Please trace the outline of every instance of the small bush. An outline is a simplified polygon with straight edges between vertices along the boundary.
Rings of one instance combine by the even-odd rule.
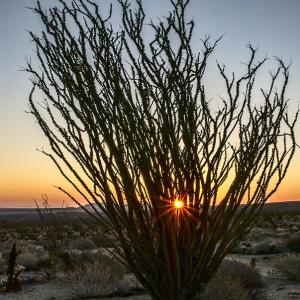
[[[272,254],[281,253],[285,251],[286,249],[286,243],[281,241],[281,242],[276,241],[267,239],[267,240],[259,242],[254,245],[252,250],[252,254]]]
[[[247,237],[250,241],[253,241],[258,242],[263,241],[267,238],[270,239],[276,237],[276,234],[273,229],[263,228],[254,227],[250,232]]]
[[[75,240],[71,240],[69,243],[69,248],[71,249],[75,249],[86,250],[95,249],[97,247],[96,245],[91,239],[87,238],[79,238]]]
[[[211,280],[206,287],[203,294],[194,299],[197,300],[248,300],[252,299],[255,294],[255,291],[263,286],[263,283],[260,275],[256,269],[250,266],[234,260],[224,260],[215,276]]]
[[[195,299],[204,300],[250,300],[251,298],[248,290],[244,287],[239,279],[229,276],[221,270],[217,272],[217,273],[208,284],[203,294]]]
[[[47,253],[42,246],[37,246],[30,244],[25,245],[25,243],[20,249],[20,253],[17,258],[17,263],[24,266],[28,270],[37,270],[40,268],[38,267],[42,261],[46,261],[49,257],[48,251]]]
[[[286,239],[290,237],[291,233],[287,230],[281,228],[277,231],[276,236],[279,239],[287,240]]]
[[[227,276],[233,278],[238,278],[240,281],[243,287],[247,289],[255,289],[263,287],[263,282],[261,276],[257,270],[249,265],[239,262],[235,260],[224,260],[220,267],[219,271],[226,275]]]
[[[75,297],[81,299],[89,298],[101,296],[107,294],[114,284],[124,276],[124,272],[122,272],[120,268],[117,268],[115,262],[108,257],[102,256],[97,256],[94,262],[86,261],[77,265],[71,270],[67,272],[60,274],[59,277],[63,282],[69,284],[73,292]]]
[[[71,268],[77,268],[77,266],[80,266],[86,264],[92,264],[96,261],[100,262],[101,264],[105,266],[109,266],[112,272],[115,276],[120,278],[124,276],[126,267],[117,261],[117,260],[110,256],[104,255],[100,253],[88,252],[82,252],[81,254],[75,255],[72,258],[72,263]]]
[[[244,241],[242,242],[241,242],[237,245],[234,248],[231,252],[232,253],[243,254],[247,254],[251,253],[252,249],[251,247],[252,247],[251,243],[247,242],[249,241]]]
[[[296,252],[300,252],[300,232],[297,232],[293,234],[287,239],[287,246],[289,250]]]
[[[275,264],[274,265],[275,270],[280,274],[281,274],[287,278],[287,279],[300,283],[300,256],[293,254],[289,254],[289,255],[279,258]]]

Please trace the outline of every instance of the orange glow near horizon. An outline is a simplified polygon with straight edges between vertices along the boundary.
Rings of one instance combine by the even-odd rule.
[[[53,165],[43,155],[29,155],[24,157],[20,157],[12,153],[12,159],[7,161],[1,166],[0,179],[0,208],[19,207],[35,207],[34,199],[41,204],[41,194],[46,194],[52,207],[71,206],[78,206],[64,194],[53,186],[61,186],[72,193],[74,193],[74,189],[65,181]],[[285,178],[277,191],[267,202],[300,201],[300,193],[298,175],[299,172],[297,167],[300,163],[300,154],[294,160]],[[184,203],[182,208],[180,203],[177,204],[176,199],[180,201],[181,197],[175,197],[172,202],[168,201],[170,205],[170,209],[178,212],[182,212],[186,210]],[[86,202],[82,201],[83,205]]]
[[[19,207],[35,207],[34,199],[39,203],[41,203],[41,198],[42,194],[47,194],[50,203],[52,207],[61,207],[63,204],[69,206],[77,206],[76,204],[60,191],[53,187],[60,184],[60,185],[68,190],[72,191],[72,189],[67,183],[62,180],[57,173],[53,177],[48,175],[43,174],[33,176],[33,174],[28,175],[24,180],[21,180],[22,174],[16,175],[13,181],[12,178],[4,177],[0,183],[0,208]],[[269,202],[295,201],[300,200],[300,193],[298,187],[299,183],[294,179],[297,178],[289,174],[277,191],[268,201]],[[176,210],[178,212],[185,209],[184,202],[178,197],[174,199],[170,209]]]

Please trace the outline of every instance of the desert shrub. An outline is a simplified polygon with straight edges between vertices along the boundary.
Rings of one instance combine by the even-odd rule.
[[[70,269],[73,264],[73,259],[71,254],[67,251],[56,251],[54,252],[50,252],[50,258],[51,264],[53,268],[50,270],[53,276],[55,277],[57,272],[64,272]]]
[[[286,240],[291,234],[291,233],[288,229],[280,227],[279,226],[276,230],[276,237],[279,238]]]
[[[75,240],[71,240],[69,243],[69,248],[74,249],[86,250],[89,249],[95,249],[97,247],[95,243],[89,238],[83,238],[81,237]]]
[[[204,300],[217,300],[215,299],[222,300],[250,300],[251,298],[248,290],[244,287],[239,278],[233,278],[232,276],[228,276],[224,271],[220,270],[217,273],[208,284],[202,296],[200,296],[195,299]]]
[[[300,252],[300,232],[296,232],[292,234],[287,240],[287,246],[289,250],[297,252]]]
[[[231,252],[231,253],[246,254],[250,254],[252,251],[252,244],[247,241],[242,241],[244,242],[241,242],[235,246]]]
[[[64,247],[64,242],[66,237],[66,233],[64,231],[63,227],[60,229],[55,227],[49,226],[50,227],[44,229],[45,231],[44,240],[44,244],[46,249],[52,252],[61,252]]]
[[[114,258],[110,256],[101,254],[102,253],[86,252],[82,252],[82,253],[72,256],[72,261],[71,268],[76,269],[79,265],[79,267],[87,263],[88,264],[92,264],[96,261],[97,262],[101,262],[102,265],[109,266],[109,267],[114,275],[121,278],[124,275],[126,267],[120,263]]]
[[[300,283],[300,256],[293,254],[289,254],[285,256],[278,259],[274,265],[274,269],[280,274],[284,276],[290,280]]]
[[[69,235],[71,230],[68,226],[64,224],[63,220],[64,215],[60,217],[51,206],[50,206],[47,195],[42,195],[43,202],[42,203],[42,208],[36,203],[37,212],[39,216],[41,221],[40,225],[43,229],[43,233],[41,236],[44,243],[45,248],[55,254],[57,253],[59,254],[64,251],[65,245],[65,240]]]
[[[33,269],[35,271],[39,271],[44,270],[48,272],[53,267],[55,263],[55,259],[54,261],[50,255],[39,259],[35,265]]]
[[[125,273],[126,267],[120,263],[114,258],[110,256],[101,253],[96,250],[87,251],[83,251],[75,249],[76,250],[67,251],[54,254],[50,253],[50,261],[45,261],[45,264],[49,264],[51,269],[49,271],[53,277],[61,278],[61,274],[68,274],[68,272],[72,272],[79,268],[87,264],[90,265],[100,261],[102,265],[108,265],[112,272],[115,276],[122,277]]]
[[[109,233],[106,233],[102,232],[101,234],[97,234],[93,237],[94,239],[95,245],[96,243],[97,248],[103,248],[114,247],[119,246],[119,245],[118,241],[117,241],[115,236]]]
[[[296,222],[300,222],[300,214],[294,216],[294,221]]]
[[[291,225],[290,227],[290,231],[295,232],[299,231],[299,227],[296,225]]]
[[[46,252],[43,246],[37,246],[33,244],[29,243],[26,243],[22,242],[24,243],[20,243],[19,250],[19,254],[17,258],[17,263],[24,266],[28,270],[38,270],[40,266],[41,266],[43,261],[47,261],[49,258],[49,254],[47,250]]]
[[[256,289],[263,287],[262,279],[260,275],[256,269],[250,266],[235,260],[224,260],[215,276],[211,280],[207,285],[205,289],[203,294],[195,299],[204,300],[245,300],[252,299],[252,295],[254,294]]]
[[[76,297],[84,298],[102,296],[103,292],[112,281],[112,275],[111,270],[107,267],[105,268],[97,262],[94,264],[87,263],[81,266],[76,267],[72,272],[65,273],[61,278],[66,282],[72,286],[72,291]]]
[[[250,300],[251,296],[249,291],[242,282],[241,278],[233,276],[230,272],[228,274],[227,262],[223,262],[222,266],[215,275],[210,281],[207,285],[202,295],[197,297],[196,299],[203,300]],[[234,262],[228,262],[231,264],[235,266],[235,271],[237,264]]]
[[[58,278],[65,284],[69,284],[77,300],[78,298],[82,299],[96,297],[107,294],[112,288],[114,284],[124,276],[123,268],[114,261],[111,257],[97,255],[92,263],[88,257],[82,257],[82,262],[79,260],[77,265],[73,266],[73,268],[67,272],[62,273],[58,274]]]
[[[19,255],[17,260],[18,264],[23,265],[28,270],[34,270],[36,265],[38,264],[39,260],[39,258],[34,254],[36,253],[27,252]]]
[[[278,59],[278,69],[271,74],[270,89],[262,90],[262,103],[257,104],[252,97],[258,71],[267,59],[257,59],[257,50],[249,43],[250,57],[244,71],[238,78],[221,64],[216,65],[226,86],[224,97],[212,103],[205,93],[205,72],[208,60],[220,39],[212,41],[207,37],[203,41],[201,50],[192,52],[194,21],[186,19],[186,8],[190,0],[170,0],[172,9],[161,21],[149,23],[152,37],[145,39],[144,34],[148,21],[141,1],[116,0],[122,12],[119,31],[111,23],[112,11],[105,17],[97,1],[74,0],[69,1],[60,0],[58,6],[45,10],[38,1],[33,11],[40,17],[43,25],[41,34],[29,33],[36,47],[37,63],[26,62],[25,70],[29,73],[33,85],[29,97],[30,112],[35,118],[49,141],[50,152],[43,151],[56,165],[64,177],[94,209],[94,216],[85,205],[81,207],[107,229],[117,236],[123,251],[120,255],[123,262],[127,264],[154,299],[188,300],[193,298],[218,269],[222,259],[252,226],[264,203],[276,190],[285,175],[296,148],[294,128],[298,114],[287,118],[287,101],[285,97],[289,65]],[[78,204],[78,199],[62,187],[58,188]],[[248,190],[247,203],[242,209],[238,209]],[[39,104],[40,92],[44,97],[44,105]],[[239,139],[237,143],[231,143],[234,137]]]
[[[36,253],[32,252],[25,252],[27,253],[22,253],[19,255],[17,260],[18,264],[22,265],[27,268],[25,269],[28,270],[35,270],[33,271],[39,270],[43,265],[45,266],[47,265],[43,262],[49,261],[49,257],[46,255],[40,256],[36,256]]]
[[[243,287],[247,289],[255,289],[263,287],[263,282],[261,276],[257,270],[249,265],[239,262],[235,260],[224,260],[221,265],[219,271],[220,272],[228,277],[234,278],[232,279],[238,278]]]
[[[245,245],[244,245],[241,243],[237,244],[232,250],[231,253],[236,253],[241,254],[245,252],[245,247],[246,249]]]
[[[273,238],[276,236],[274,232],[274,230],[263,228],[254,227],[250,232],[247,237],[248,239],[256,242],[257,241],[262,241],[266,239],[267,238]]]
[[[259,242],[254,245],[252,249],[252,254],[269,254],[282,253],[286,248],[286,243],[282,241],[278,242],[279,241],[269,240],[267,238],[267,240]]]

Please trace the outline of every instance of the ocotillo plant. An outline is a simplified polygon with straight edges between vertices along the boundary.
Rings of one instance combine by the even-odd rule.
[[[57,187],[78,203],[88,202],[94,209],[92,215],[119,239],[118,256],[132,271],[154,299],[164,300],[190,299],[202,292],[206,284],[218,268],[221,262],[238,240],[252,225],[263,204],[276,190],[286,174],[296,147],[294,128],[298,113],[291,115],[287,112],[288,102],[285,95],[289,76],[289,66],[277,58],[278,69],[271,74],[269,88],[261,90],[260,99],[252,101],[257,89],[256,76],[267,58],[257,60],[257,50],[249,44],[250,57],[243,76],[228,75],[224,65],[217,64],[225,87],[224,97],[213,102],[207,99],[204,81],[208,60],[219,41],[206,38],[201,42],[202,50],[196,53],[192,46],[194,20],[186,20],[187,0],[171,0],[172,9],[164,19],[147,25],[145,13],[141,0],[135,1],[134,6],[126,0],[116,1],[122,10],[121,29],[116,32],[111,22],[112,8],[106,16],[94,1],[87,0],[60,1],[58,6],[45,11],[38,2],[33,10],[41,19],[44,29],[41,34],[30,33],[35,46],[36,60],[28,61],[25,69],[30,73],[33,86],[29,99],[30,110],[49,142],[51,150],[42,150],[55,164],[63,176],[75,191]],[[148,39],[152,30],[153,40]]]

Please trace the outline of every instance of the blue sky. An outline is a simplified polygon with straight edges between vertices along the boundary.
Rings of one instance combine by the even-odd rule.
[[[46,193],[57,203],[64,198],[51,187],[61,181],[61,177],[48,160],[34,149],[47,145],[32,117],[24,112],[27,108],[27,99],[30,89],[30,84],[27,74],[19,70],[25,65],[25,56],[33,55],[33,45],[26,30],[31,30],[38,33],[42,28],[38,17],[27,8],[35,5],[35,1],[29,0],[0,0],[0,141],[0,207],[19,206],[33,206],[33,198],[39,198],[42,193]],[[229,70],[240,72],[244,69],[241,62],[247,61],[247,50],[244,46],[249,42],[259,46],[261,56],[267,54],[270,58],[276,56],[293,61],[291,72],[291,78],[288,90],[288,96],[292,99],[291,107],[294,111],[300,102],[300,1],[296,0],[209,0],[191,0],[188,14],[194,18],[196,25],[193,46],[195,50],[200,50],[200,38],[209,33],[213,39],[225,34],[210,62],[207,81],[210,97],[216,97],[222,93],[222,84],[217,78],[215,63],[216,59],[226,64]],[[300,154],[298,150],[292,167],[286,181],[274,200],[300,199],[300,191],[296,192],[299,182],[296,175],[300,160]],[[168,11],[170,6],[168,0],[144,0],[147,17],[151,17],[154,21]],[[276,65],[272,59],[259,77],[261,86],[266,86],[268,81],[268,69],[274,69]],[[41,0],[42,5],[53,6],[57,4],[57,0]],[[105,9],[110,1],[97,0]],[[119,22],[118,13],[113,22]],[[297,129],[300,137],[300,124]],[[116,6],[118,1],[112,1]]]

